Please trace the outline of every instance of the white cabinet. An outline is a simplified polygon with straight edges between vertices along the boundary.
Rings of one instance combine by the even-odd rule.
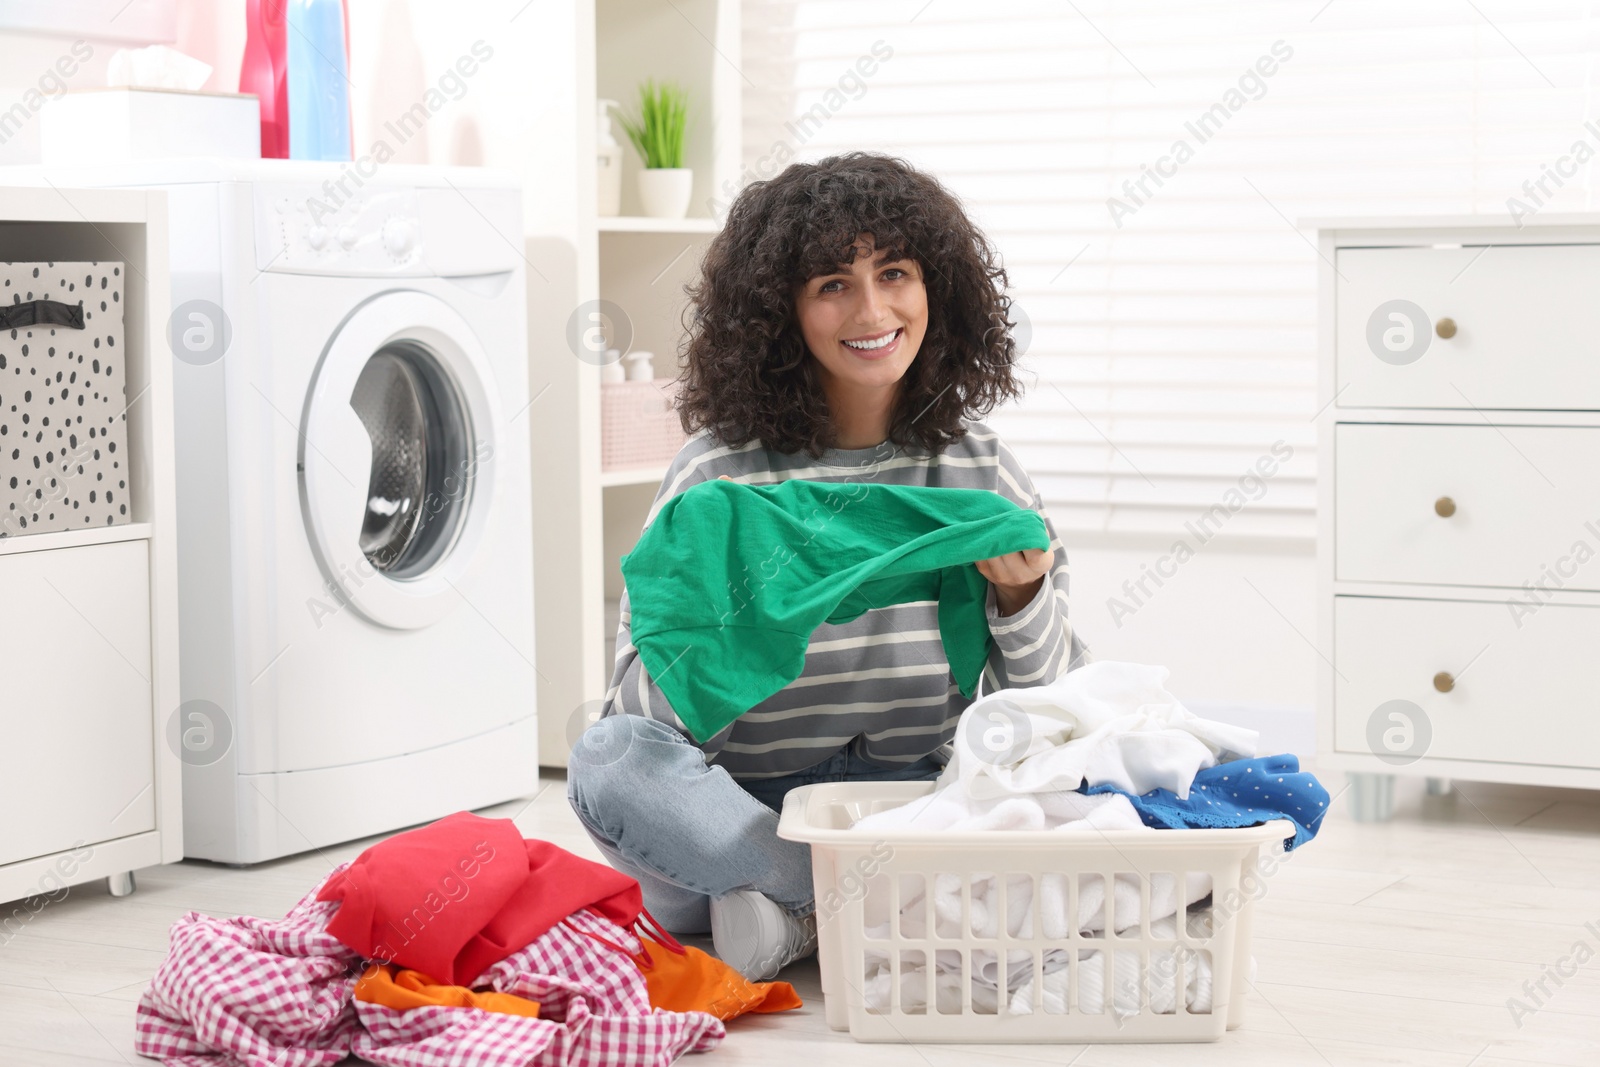
[[[542,322],[561,327],[535,356],[536,377],[548,377],[553,388],[530,418],[534,456],[559,457],[534,466],[534,494],[547,518],[535,524],[535,569],[540,763],[563,768],[578,732],[597,715],[613,666],[605,648],[617,633],[605,605],[621,596],[620,556],[632,550],[666,466],[603,471],[600,461],[600,354],[606,346],[653,352],[656,378],[676,377],[685,281],[691,280],[732,199],[751,174],[741,172],[740,6],[737,0],[584,0],[580,5],[577,291],[569,304],[552,299],[552,287],[529,274],[530,339],[538,345]],[[637,114],[638,86],[647,79],[677,82],[690,93],[684,164],[695,172],[688,218],[643,218],[637,190],[638,156],[615,119],[611,129],[623,147],[621,216],[596,216],[595,132],[598,98],[615,99],[631,114]],[[570,348],[599,324],[604,344],[581,356]]]
[[[0,750],[0,810],[16,812],[48,807],[38,818],[12,821],[0,841],[0,865],[71,849],[77,843],[95,842],[155,829],[148,566],[144,541],[124,542],[0,556],[0,602],[8,606],[0,618],[0,647],[7,662],[0,726],[8,742]],[[70,768],[72,789],[59,779],[64,768]]]
[[[1507,217],[1324,220],[1307,223],[1319,229],[1319,653],[1319,764],[1352,773],[1358,816],[1386,816],[1396,773],[1428,776],[1438,792],[1450,778],[1600,788],[1600,690],[1590,670],[1600,639],[1600,306],[1600,215],[1548,215],[1515,224]]]
[[[178,711],[177,603],[174,531],[171,357],[165,336],[168,314],[166,194],[146,191],[58,190],[48,187],[0,187],[0,258],[12,261],[119,261],[126,264],[124,338],[129,523],[0,538],[0,803],[0,902],[33,896],[49,900],[63,887],[109,877],[113,893],[132,891],[132,871],[182,858],[181,761],[165,730]]]

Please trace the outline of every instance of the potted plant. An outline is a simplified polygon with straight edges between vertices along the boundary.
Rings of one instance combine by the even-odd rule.
[[[661,218],[684,218],[691,198],[693,171],[683,166],[687,92],[675,84],[657,85],[652,79],[639,87],[639,119],[621,115],[621,124],[645,165],[638,175],[638,187],[642,208],[646,216]]]

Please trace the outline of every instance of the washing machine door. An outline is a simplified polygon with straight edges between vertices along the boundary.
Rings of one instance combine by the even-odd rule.
[[[311,542],[329,581],[341,599],[372,622],[398,630],[429,626],[460,606],[459,586],[473,568],[476,548],[491,517],[496,482],[495,445],[501,425],[488,358],[464,318],[438,298],[410,290],[379,295],[353,312],[331,339],[318,366],[308,396],[300,442],[302,492]]]

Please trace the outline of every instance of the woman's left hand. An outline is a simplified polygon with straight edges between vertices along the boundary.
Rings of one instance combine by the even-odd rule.
[[[1028,549],[976,562],[978,571],[995,586],[998,615],[1011,616],[1030,602],[1037,593],[1053,562],[1052,550]]]

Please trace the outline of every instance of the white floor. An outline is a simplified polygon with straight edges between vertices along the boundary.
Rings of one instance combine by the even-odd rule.
[[[830,1064],[956,1067],[973,1062],[1102,1065],[1404,1064],[1425,1067],[1491,1067],[1508,1064],[1600,1065],[1600,793],[1464,784],[1452,798],[1424,797],[1420,782],[1401,780],[1400,813],[1387,825],[1354,824],[1340,799],[1319,838],[1284,864],[1259,902],[1254,949],[1260,967],[1242,1027],[1214,1045],[954,1046],[861,1045],[825,1026],[814,958],[791,966],[782,977],[796,984],[807,1004],[799,1012],[735,1019],[723,1046],[692,1062],[777,1066]],[[167,926],[188,909],[217,914],[280,915],[333,864],[354,857],[365,842],[242,870],[195,862],[139,872],[135,895],[112,900],[101,883],[75,888],[65,900],[49,905],[0,948],[0,1065],[150,1064],[133,1053],[134,1004],[165,951]],[[515,817],[523,832],[599,858],[567,807],[562,776],[549,773],[538,797],[485,813]],[[1589,949],[1572,977],[1545,978],[1544,1006],[1516,1023],[1506,1004],[1571,956],[1580,941]],[[1327,782],[1336,794],[1343,784],[1335,774]]]

